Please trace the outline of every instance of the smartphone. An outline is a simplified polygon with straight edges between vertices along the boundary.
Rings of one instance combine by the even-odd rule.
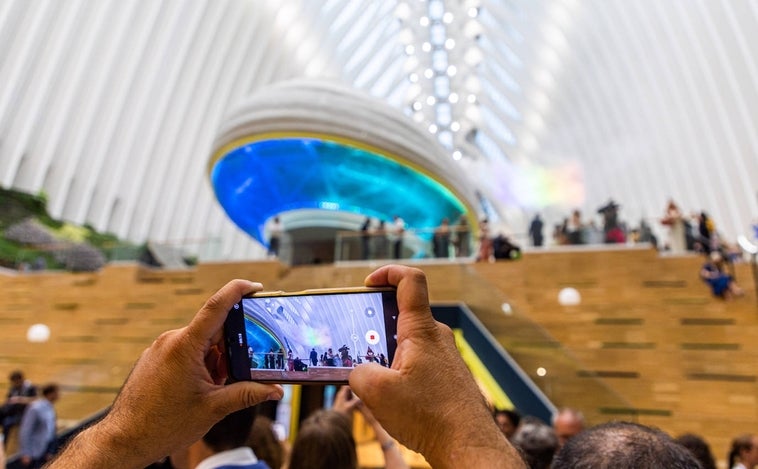
[[[320,289],[289,293],[281,292],[260,292],[244,298],[229,311],[224,327],[225,341],[230,376],[234,381],[247,380],[275,383],[307,383],[339,384],[346,383],[353,368],[364,363],[372,362],[389,367],[394,357],[397,341],[397,321],[398,311],[395,288],[380,288],[356,287],[343,289]]]

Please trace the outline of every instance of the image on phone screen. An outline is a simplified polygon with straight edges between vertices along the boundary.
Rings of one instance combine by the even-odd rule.
[[[350,372],[355,366],[371,362],[384,366],[390,366],[396,343],[396,304],[393,292],[340,293],[290,296],[268,296],[244,298],[235,308],[242,311],[244,330],[244,334],[237,333],[237,345],[246,347],[250,377],[234,377],[258,381],[291,382],[346,382]],[[243,370],[239,363],[233,369]]]

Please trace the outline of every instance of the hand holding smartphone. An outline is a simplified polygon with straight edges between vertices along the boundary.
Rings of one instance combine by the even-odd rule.
[[[261,292],[244,298],[229,311],[224,327],[226,347],[231,377],[235,380],[249,380],[274,383],[347,383],[350,372],[355,366],[370,362],[389,367],[393,360],[397,341],[397,322],[398,308],[394,288],[358,288],[309,290],[294,293],[274,292]]]

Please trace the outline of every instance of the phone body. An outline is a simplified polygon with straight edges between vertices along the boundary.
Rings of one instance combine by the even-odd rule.
[[[308,290],[299,292],[261,292],[245,297],[230,310],[224,325],[225,344],[231,379],[237,381],[249,380],[262,382],[304,384],[312,383],[329,384],[345,384],[353,368],[363,363],[372,362],[389,367],[394,357],[397,341],[397,321],[398,311],[395,288],[380,288],[357,287],[353,288]]]

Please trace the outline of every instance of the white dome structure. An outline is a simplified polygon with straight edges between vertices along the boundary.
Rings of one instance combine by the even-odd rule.
[[[466,174],[480,200],[478,210],[518,237],[533,214],[540,211],[549,225],[558,222],[576,207],[588,219],[611,198],[621,205],[620,218],[632,227],[644,219],[663,234],[659,221],[670,198],[687,214],[707,211],[726,241],[748,233],[758,217],[758,59],[758,5],[754,2],[575,0],[285,0],[118,1],[114,0],[7,0],[0,3],[0,187],[46,194],[52,216],[140,242],[205,244],[214,248],[199,253],[202,260],[263,257],[266,249],[227,218],[210,187],[206,166],[228,113],[247,98],[276,83],[302,78],[333,80],[391,106],[411,124],[431,133],[444,149],[445,167]]]

